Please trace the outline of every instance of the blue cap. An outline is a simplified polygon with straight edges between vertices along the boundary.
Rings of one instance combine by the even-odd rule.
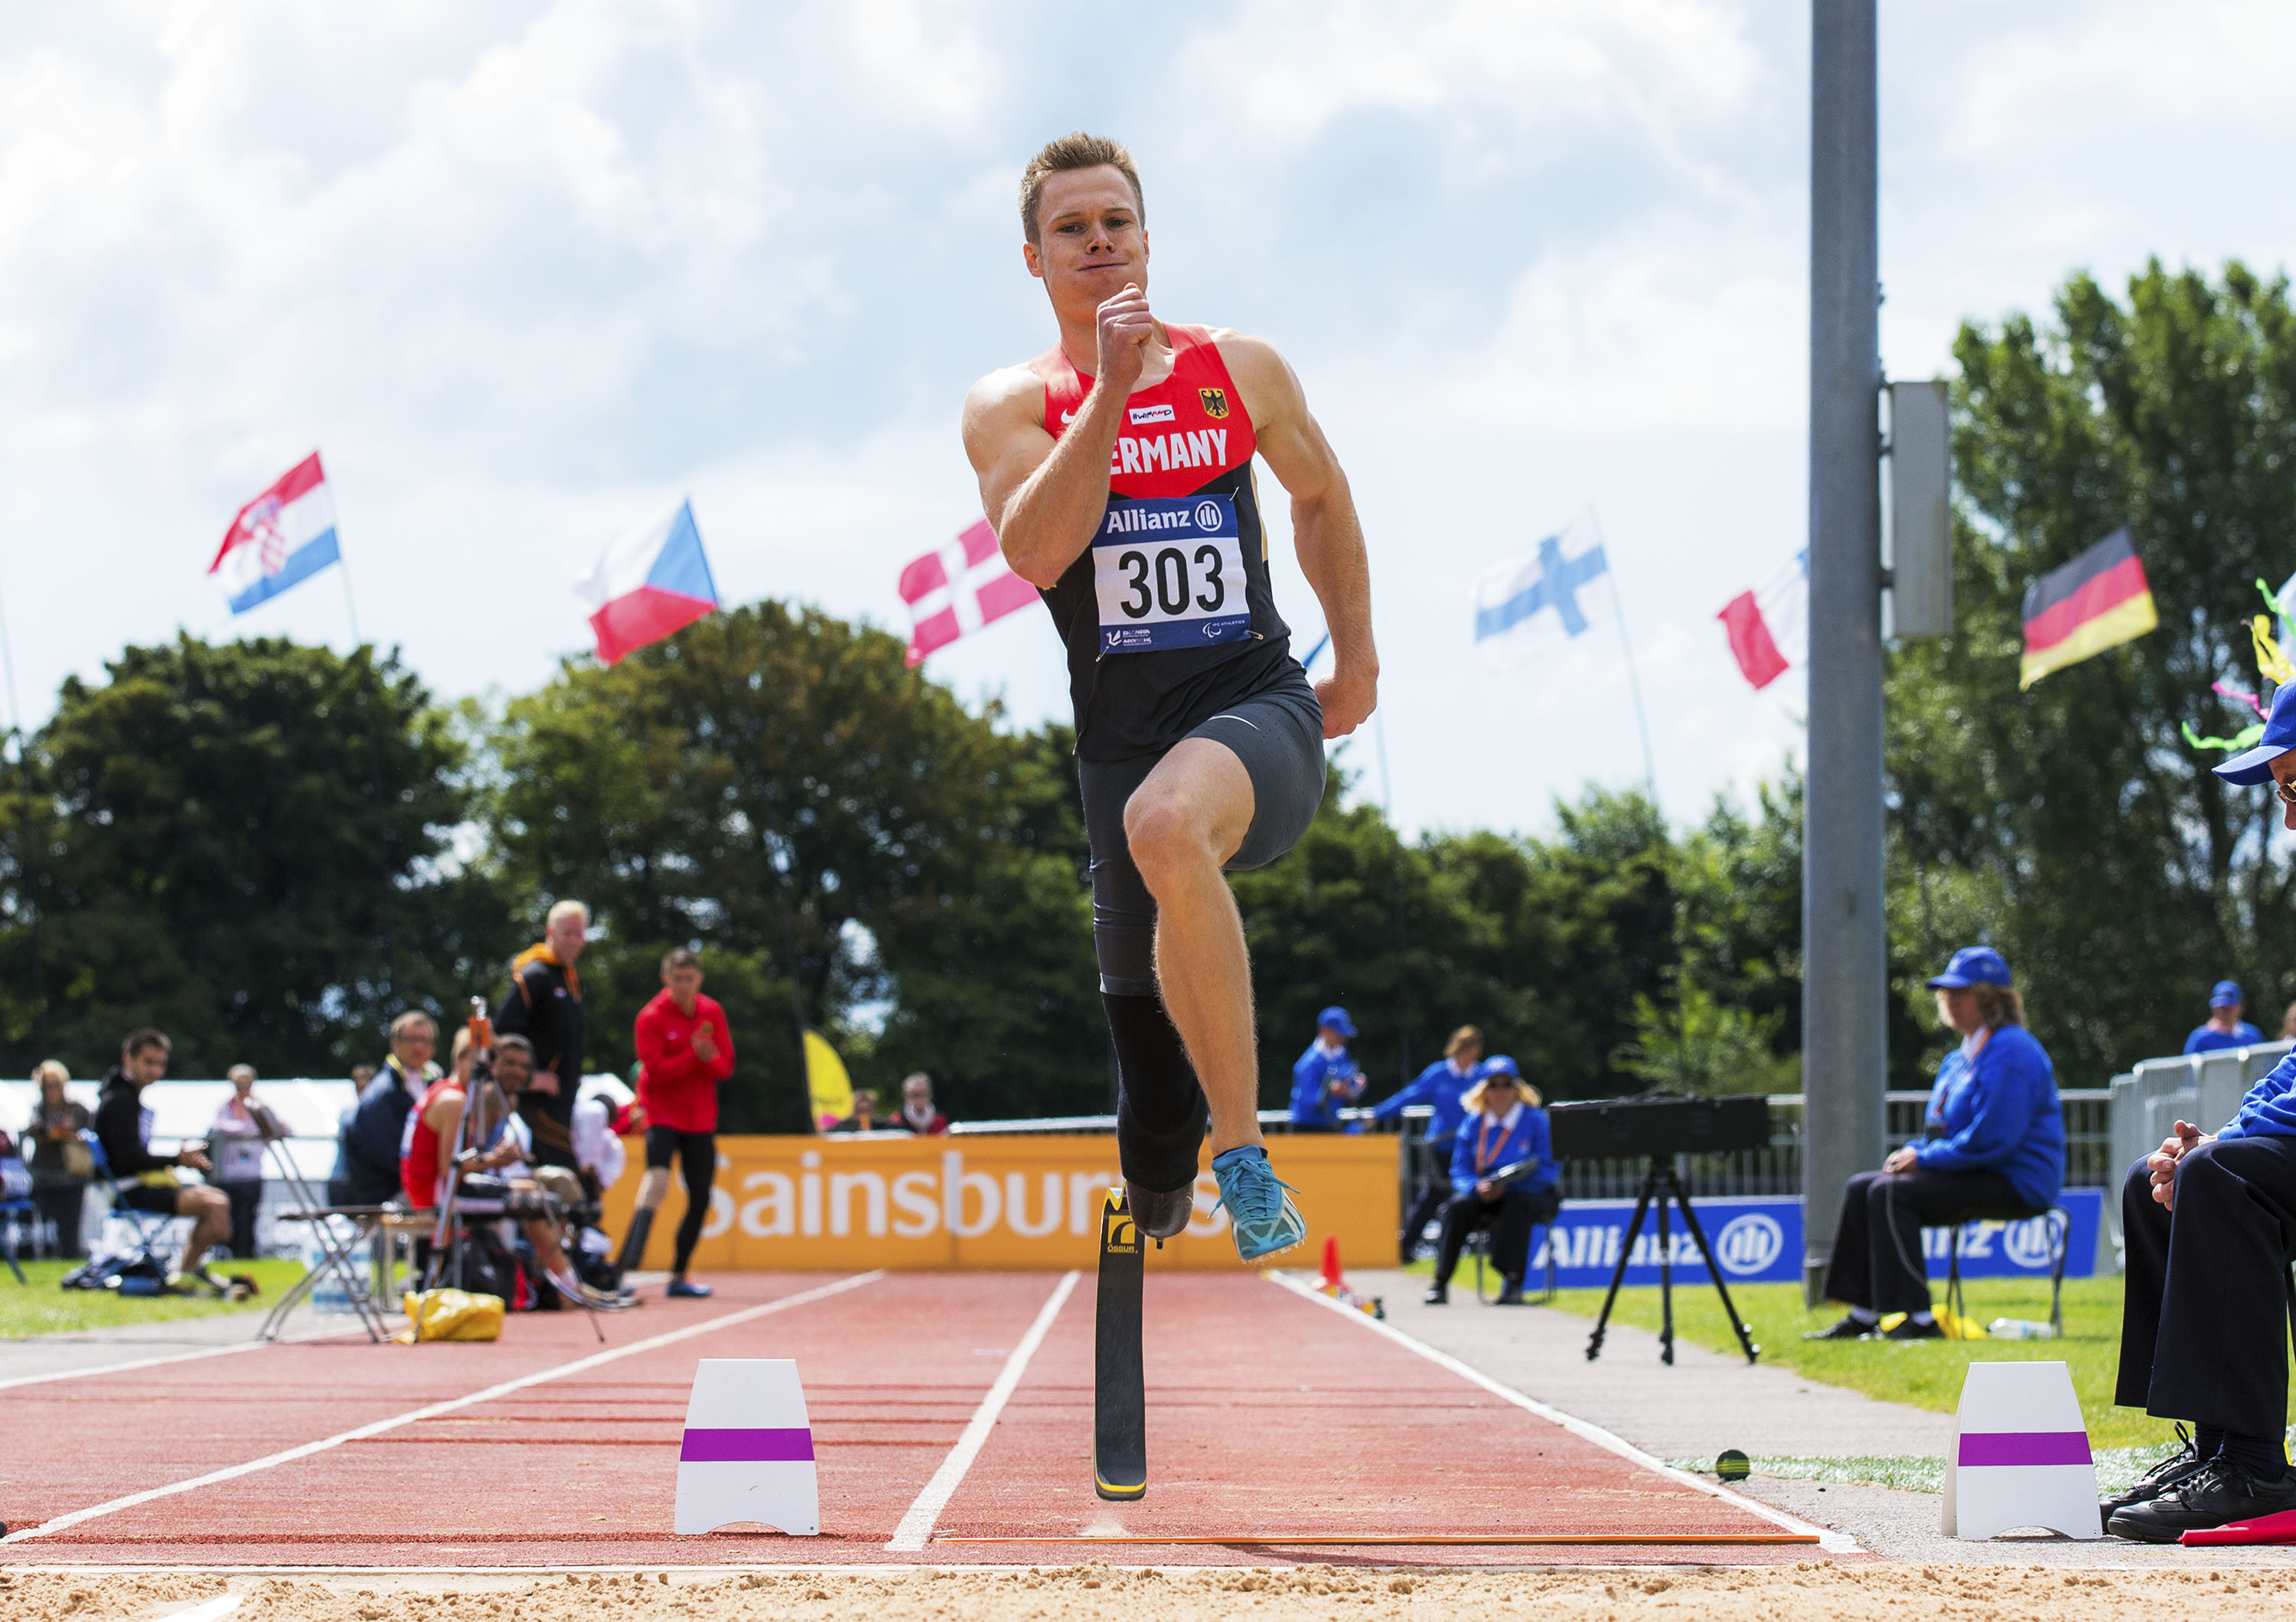
[[[1925,982],[1931,988],[1964,988],[1979,983],[2007,987],[2012,983],[2009,967],[1998,953],[1990,947],[1972,946],[1960,949],[1955,953],[1944,972]]]
[[[2270,763],[2296,747],[2296,682],[2282,685],[2276,692],[2259,745],[2228,759],[2213,768],[2217,775],[2229,782],[2244,786],[2259,786],[2271,781]]]
[[[1352,1037],[1358,1034],[1344,1008],[1337,1005],[1324,1008],[1317,1017],[1318,1028],[1327,1027],[1335,1029],[1344,1037]]]
[[[2245,1000],[2242,988],[2237,982],[2228,979],[2218,981],[2212,988],[2209,1006],[2215,1008],[2243,1005]]]
[[[1520,1071],[1516,1062],[1511,1056],[1500,1055],[1486,1061],[1480,1068],[1480,1076],[1503,1075],[1520,1080]]]

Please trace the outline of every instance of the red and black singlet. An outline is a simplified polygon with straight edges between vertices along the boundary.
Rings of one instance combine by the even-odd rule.
[[[1301,672],[1289,656],[1288,629],[1275,610],[1251,463],[1257,443],[1248,413],[1206,328],[1165,324],[1174,355],[1170,375],[1130,395],[1110,463],[1111,496],[1094,541],[1044,595],[1067,649],[1080,757],[1119,759],[1167,749],[1218,710]],[[1031,364],[1045,381],[1045,427],[1057,438],[1075,417],[1093,383],[1057,348]]]

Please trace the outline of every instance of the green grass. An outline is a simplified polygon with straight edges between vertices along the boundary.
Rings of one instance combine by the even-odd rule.
[[[1808,1379],[1937,1412],[1952,1413],[1957,1405],[1966,1365],[1975,1359],[2066,1361],[2095,1449],[2159,1449],[2175,1440],[2172,1424],[2112,1402],[2120,1343],[2122,1286],[2119,1277],[2066,1280],[2063,1286],[2064,1338],[2056,1339],[1889,1342],[1802,1341],[1803,1332],[1826,1327],[1841,1317],[1840,1307],[1807,1311],[1796,1284],[1733,1285],[1731,1296],[1753,1329],[1763,1363],[1792,1370]],[[2049,1290],[2047,1280],[1982,1279],[1965,1282],[1968,1315],[1982,1324],[2000,1317],[2046,1320]],[[1737,1356],[1738,1348],[1713,1288],[1702,1280],[1675,1289],[1677,1333],[1687,1342]],[[1611,1321],[1654,1331],[1660,1326],[1659,1292],[1654,1286],[1622,1289]],[[1591,1319],[1601,1310],[1602,1290],[1564,1290],[1558,1294],[1556,1307]],[[1410,1271],[1429,1274],[1432,1266],[1423,1260]]]
[[[1839,1307],[1806,1311],[1798,1285],[1734,1286],[1732,1297],[1754,1331],[1763,1361],[1816,1380],[1928,1410],[1951,1413],[1957,1405],[1966,1367],[1972,1361],[2065,1361],[2095,1448],[2157,1447],[2174,1440],[2172,1424],[2112,1402],[2120,1342],[2122,1288],[2120,1279],[2068,1279],[2063,1287],[2064,1337],[2054,1340],[1803,1341],[1803,1332],[1826,1327],[1841,1317]],[[1969,1315],[1982,1324],[1999,1317],[2046,1320],[2049,1293],[2046,1280],[1993,1279],[1967,1281],[1964,1297]],[[1702,1282],[1675,1291],[1677,1335],[1698,1345],[1734,1354],[1735,1342],[1714,1290]],[[1655,1331],[1659,1322],[1658,1292],[1653,1287],[1622,1290],[1613,1320]],[[1591,1318],[1601,1309],[1602,1290],[1562,1291],[1557,1307]]]
[[[20,1286],[0,1261],[0,1341],[53,1332],[111,1328],[150,1322],[202,1317],[266,1308],[303,1274],[302,1263],[291,1260],[218,1263],[215,1269],[226,1274],[245,1273],[258,1281],[262,1292],[247,1302],[236,1304],[183,1296],[123,1298],[113,1292],[60,1289],[59,1282],[77,1263],[26,1260],[21,1264],[29,1283]]]

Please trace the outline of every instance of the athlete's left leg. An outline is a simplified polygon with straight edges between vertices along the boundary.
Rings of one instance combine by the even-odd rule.
[[[668,1293],[678,1296],[706,1296],[711,1293],[708,1286],[693,1284],[687,1277],[691,1258],[708,1215],[716,1167],[717,1153],[714,1133],[682,1134],[678,1157],[688,1204],[676,1231],[672,1278]]]
[[[1182,1038],[1210,1107],[1212,1153],[1262,1143],[1257,1119],[1257,1064],[1249,964],[1241,919],[1222,869],[1241,847],[1253,818],[1254,791],[1250,775],[1234,750],[1213,739],[1193,736],[1182,740],[1161,759],[1126,805],[1125,831],[1131,855],[1156,903],[1155,967],[1166,1010]]]

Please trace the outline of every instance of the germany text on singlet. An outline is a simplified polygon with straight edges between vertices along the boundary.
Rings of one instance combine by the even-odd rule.
[[[1081,758],[1119,759],[1167,749],[1218,710],[1288,679],[1305,682],[1288,651],[1288,628],[1275,610],[1251,464],[1256,441],[1249,416],[1206,328],[1166,324],[1175,363],[1168,379],[1130,394],[1111,461],[1111,497],[1095,540],[1044,595],[1066,647]],[[1074,418],[1092,384],[1057,348],[1030,364],[1046,382],[1046,429],[1057,438]]]

